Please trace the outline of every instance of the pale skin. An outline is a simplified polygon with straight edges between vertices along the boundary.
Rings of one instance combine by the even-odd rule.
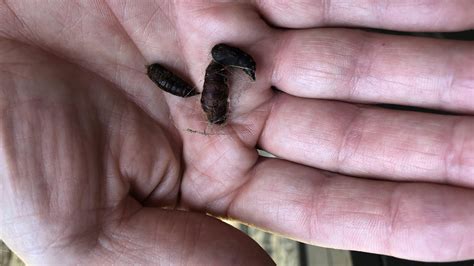
[[[474,28],[474,2],[469,0],[447,1],[411,0],[389,1],[290,1],[246,1],[227,3],[152,1],[1,1],[0,15],[0,237],[28,263],[213,264],[272,264],[270,257],[244,234],[211,216],[229,217],[314,245],[379,253],[416,260],[435,261],[463,260],[474,257],[474,73],[474,43],[468,42],[384,35],[352,29],[320,29],[325,26],[366,27],[411,31],[455,31]],[[228,124],[207,136],[186,130],[209,130],[197,96],[186,99],[163,93],[145,76],[145,65],[159,61],[187,78],[200,89],[212,46],[225,41],[250,53],[257,62],[257,82],[253,82],[237,71],[230,89],[238,94],[232,101]],[[366,103],[387,103],[416,106],[453,112],[453,116],[382,109]],[[256,145],[276,155],[278,159],[258,157]]]

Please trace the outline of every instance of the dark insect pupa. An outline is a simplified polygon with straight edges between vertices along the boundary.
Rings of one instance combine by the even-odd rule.
[[[256,64],[253,58],[249,55],[238,48],[234,47],[224,44],[217,44],[212,48],[211,53],[214,61],[222,65],[232,67],[241,68],[252,80],[256,81],[255,71],[256,73]]]
[[[206,115],[209,122],[213,124],[222,124],[226,121],[227,115],[229,90],[227,82],[229,73],[226,67],[216,62],[212,61],[209,65],[206,70],[205,77],[201,99],[201,104],[202,108]]]
[[[195,88],[173,73],[161,65],[157,63],[147,66],[147,74],[150,79],[161,89],[167,92],[177,96],[184,97],[190,97],[199,94],[199,92]]]

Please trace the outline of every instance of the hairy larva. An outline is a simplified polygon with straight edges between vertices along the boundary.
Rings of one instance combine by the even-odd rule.
[[[228,104],[229,89],[228,84],[228,79],[229,73],[226,67],[214,61],[212,61],[206,69],[205,77],[201,99],[201,104],[202,108],[206,115],[208,120],[212,124],[223,124],[226,120],[227,116]]]
[[[249,55],[238,48],[230,46],[226,44],[217,44],[212,48],[211,53],[214,61],[222,65],[227,66],[243,69],[242,70],[255,81],[256,79],[255,73],[256,71],[256,64],[253,58]]]
[[[157,63],[147,66],[147,74],[150,79],[161,89],[167,92],[177,96],[184,97],[190,97],[199,94],[199,92],[195,88],[173,73],[161,65]]]

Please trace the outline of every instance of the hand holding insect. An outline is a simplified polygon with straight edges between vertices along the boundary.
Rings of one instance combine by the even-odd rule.
[[[88,6],[81,1],[7,1],[0,3],[0,82],[1,86],[0,109],[0,237],[27,262],[47,264],[79,263],[86,264],[271,264],[270,258],[247,236],[209,215],[229,217],[312,244],[336,248],[361,250],[420,260],[441,261],[468,259],[474,256],[474,188],[474,84],[474,44],[470,42],[388,35],[333,26],[378,28],[407,31],[453,31],[473,28],[473,1],[423,1],[401,0],[382,6],[376,1],[343,1],[265,1],[132,1],[97,1]],[[241,91],[237,104],[230,102],[223,134],[209,135],[192,134],[181,129],[190,127],[202,131],[207,125],[199,96],[183,98],[160,91],[147,77],[143,65],[160,62],[192,86],[176,91],[178,80],[161,85],[182,96],[200,92],[215,44],[228,43],[251,55],[258,68],[244,67],[245,74],[257,77],[255,83],[239,73],[228,92]],[[388,109],[375,105],[379,103],[415,106],[449,113],[444,114]],[[275,154],[277,158],[259,158],[256,146]],[[211,83],[223,76],[209,76]],[[160,70],[157,75],[172,76]]]

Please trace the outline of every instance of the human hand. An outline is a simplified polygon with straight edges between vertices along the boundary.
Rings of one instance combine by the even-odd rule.
[[[456,30],[473,27],[471,2],[423,5],[411,8],[411,4],[385,7],[304,4],[287,7],[272,2],[268,4],[179,2],[102,2],[91,4],[59,1],[26,5],[17,2],[2,6],[2,40],[1,153],[2,162],[0,236],[28,261],[136,262],[189,263],[269,262],[268,257],[254,243],[237,231],[203,214],[232,217],[310,243],[338,248],[354,249],[424,260],[453,260],[474,257],[474,242],[471,238],[474,202],[472,117],[466,116],[446,116],[385,110],[322,99],[334,99],[357,103],[380,102],[413,105],[466,113],[473,113],[473,44],[459,42],[389,36],[352,30],[332,29],[285,30],[271,28],[258,14],[263,15],[271,24],[288,28],[299,28],[336,25],[352,25],[405,30]],[[208,136],[187,132],[187,128],[202,131],[207,128],[197,97],[184,99],[162,94],[145,76],[144,64],[164,62],[190,77],[200,87],[212,45],[225,42],[244,48],[257,60],[257,83],[237,76],[230,88],[239,93],[227,126]],[[278,159],[259,158],[255,150],[256,144],[277,155]],[[177,205],[195,212],[163,210]],[[276,86],[285,93],[272,92],[271,85]],[[350,177],[346,175],[369,177],[373,180]]]

